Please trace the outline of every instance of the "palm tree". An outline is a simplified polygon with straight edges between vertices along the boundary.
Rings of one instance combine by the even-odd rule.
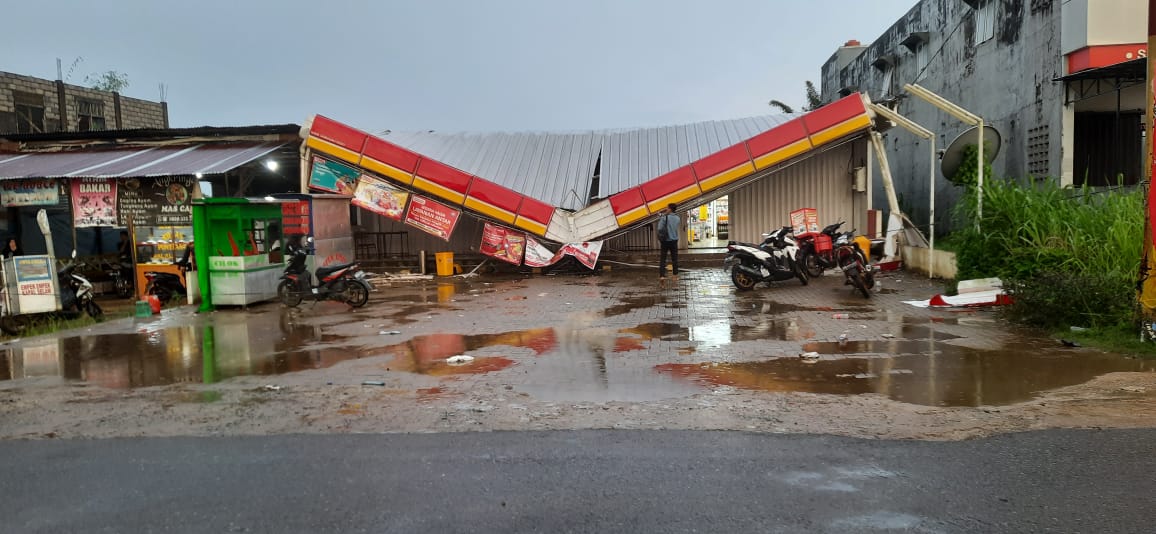
[[[815,110],[823,106],[821,97],[819,93],[812,82],[808,80],[805,82],[807,105],[801,110],[806,112]],[[793,108],[778,100],[772,100],[768,102],[768,106],[776,107],[784,113],[793,114],[794,112]]]

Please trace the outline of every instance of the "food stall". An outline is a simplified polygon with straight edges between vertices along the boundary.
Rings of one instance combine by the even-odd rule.
[[[275,195],[271,197],[282,201],[283,231],[286,239],[309,236],[314,238],[311,254],[307,259],[306,265],[310,272],[315,272],[315,268],[354,261],[354,240],[350,218],[352,196],[333,194],[309,194],[293,193]]]
[[[284,266],[279,252],[284,246],[282,212],[285,201],[272,199],[222,198],[207,198],[193,201],[193,229],[196,235],[195,252],[199,267],[197,274],[201,291],[200,311],[210,311],[217,305],[245,305],[277,298],[276,288]]]
[[[147,280],[145,276],[146,272],[161,272],[177,275],[186,288],[190,288],[184,273],[175,263],[183,257],[186,247],[194,241],[191,202],[196,195],[197,184],[193,177],[181,176],[134,178],[116,183],[115,193],[117,200],[116,218],[120,226],[128,229],[134,248],[133,255],[135,287],[138,297],[144,298]]]

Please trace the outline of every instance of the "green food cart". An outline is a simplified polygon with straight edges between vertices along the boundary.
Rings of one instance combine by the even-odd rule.
[[[200,311],[211,311],[216,305],[231,305],[242,306],[277,298],[277,283],[285,266],[279,250],[283,247],[282,224],[282,200],[234,198],[207,198],[193,201],[194,248],[198,266],[197,276],[201,290]]]

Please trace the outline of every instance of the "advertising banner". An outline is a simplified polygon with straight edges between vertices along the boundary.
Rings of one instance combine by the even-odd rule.
[[[135,178],[122,181],[116,189],[118,204],[117,214],[120,226],[127,228],[130,218],[134,225],[149,226],[192,226],[191,198],[196,179],[189,177],[158,177],[156,178]]]
[[[561,255],[557,256],[547,248],[532,237],[528,236],[524,256],[524,265],[532,267],[545,267],[553,264]]]
[[[78,178],[72,180],[71,185],[73,215],[75,227],[114,227],[118,225],[116,205],[117,197],[117,185],[115,180],[100,178]]]
[[[461,213],[461,212],[424,197],[414,195],[410,203],[404,223],[413,226],[442,239],[448,241]]]
[[[401,220],[408,199],[409,193],[390,185],[384,181],[372,176],[362,174],[357,184],[355,194],[352,203],[367,210],[397,221]]]
[[[559,250],[559,254],[564,254],[573,256],[581,263],[590,269],[594,269],[599,256],[604,241],[591,241],[579,243],[570,243],[565,245]]]
[[[484,226],[480,252],[487,255],[518,266],[522,263],[523,253],[525,249],[527,236],[523,233],[487,223]]]
[[[60,197],[57,179],[27,179],[5,180],[0,183],[0,206],[7,207],[34,206],[55,206],[59,203]]]
[[[329,161],[318,157],[314,157],[308,187],[319,190],[346,195],[354,195],[355,186],[359,173],[352,168],[342,164]]]
[[[548,249],[532,237],[527,237],[524,265],[532,267],[544,267],[555,264],[564,256],[569,255],[574,257],[587,268],[594,269],[599,257],[603,241],[592,241],[566,244],[556,253],[551,254]]]
[[[283,232],[285,236],[310,235],[312,230],[310,222],[311,218],[310,203],[308,200],[299,200],[286,202],[282,204],[282,214]]]

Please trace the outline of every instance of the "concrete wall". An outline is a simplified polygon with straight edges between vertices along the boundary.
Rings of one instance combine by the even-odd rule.
[[[914,82],[977,114],[1000,131],[1004,142],[992,170],[998,176],[1025,177],[1031,162],[1028,153],[1043,154],[1033,167],[1055,177],[1061,173],[1061,138],[1063,130],[1063,84],[1051,81],[1063,74],[1063,59],[1060,49],[1060,2],[1056,0],[998,0],[994,38],[975,45],[976,13],[962,0],[925,0],[916,5],[846,67],[838,70],[832,61],[823,66],[823,101],[834,101],[842,87],[857,86],[877,101],[892,100],[898,112],[936,133],[938,147],[945,147],[968,127],[956,119],[902,90],[903,84]],[[887,132],[885,142],[901,207],[921,227],[928,224],[930,184],[928,178],[929,146],[898,127]],[[962,193],[939,174],[936,183],[936,233],[945,233],[951,229],[951,209]],[[900,43],[914,32],[929,32],[929,63],[921,73],[914,53]],[[883,87],[884,73],[872,65],[877,58],[894,55],[893,91]],[[885,208],[885,197],[880,180],[875,180],[874,208]]]
[[[44,126],[46,132],[78,131],[78,99],[98,100],[102,103],[106,129],[168,128],[167,104],[126,97],[113,92],[101,91],[69,84],[62,84],[64,91],[64,112],[62,117],[60,102],[60,88],[55,81],[42,79],[0,71],[0,134],[17,132],[14,92],[40,94],[44,104],[45,115]],[[117,124],[118,100],[120,111],[120,125]]]
[[[1119,44],[1146,43],[1148,35],[1147,28],[1147,3],[1143,0],[1064,0],[1062,6],[1062,53],[1066,54],[1090,46]]]

